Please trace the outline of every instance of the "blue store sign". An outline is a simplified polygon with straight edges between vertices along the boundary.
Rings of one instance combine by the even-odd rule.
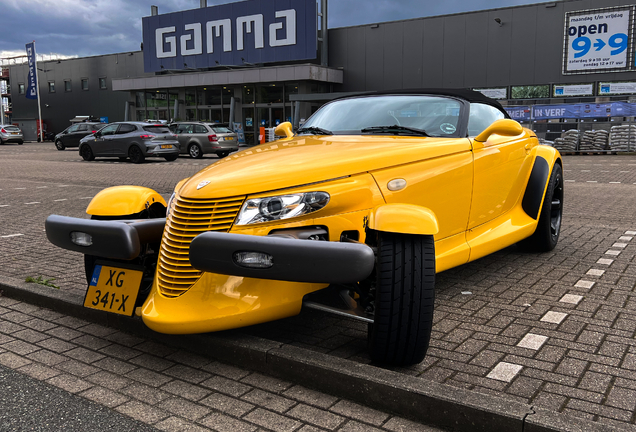
[[[144,63],[144,72],[205,68],[262,63],[315,59],[317,54],[317,4],[315,0],[251,0],[142,18]]]
[[[505,109],[508,113],[511,118],[518,121],[529,121],[531,118],[531,111],[529,106],[516,106],[512,107],[505,107]]]

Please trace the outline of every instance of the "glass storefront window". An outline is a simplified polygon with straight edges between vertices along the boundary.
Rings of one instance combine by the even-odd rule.
[[[210,120],[209,115],[209,109],[199,109],[198,112],[198,120],[201,121],[206,121],[206,122]]]
[[[137,110],[136,113],[136,120],[139,121],[143,121],[146,117],[145,110]]]
[[[245,104],[249,104],[254,103],[254,87],[252,86],[244,86],[243,89],[243,98],[242,103]]]
[[[157,92],[146,92],[146,99],[147,107],[167,108],[168,104],[168,94],[165,92],[155,91]]]
[[[271,85],[263,85],[257,87],[257,92],[256,103],[283,103],[283,85],[269,84]]]
[[[194,89],[186,89],[185,92],[185,105],[188,106],[196,106],[196,93]]]
[[[214,123],[221,122],[222,122],[222,110],[220,109],[210,109],[210,121]]]
[[[222,92],[222,100],[223,106],[229,106],[231,102],[231,99],[234,95],[234,90],[231,88],[223,87]]]
[[[293,94],[298,94],[298,84],[286,84],[284,88],[285,88],[285,102],[289,102],[290,100],[290,95]]]
[[[223,108],[222,113],[223,111],[223,117],[222,122],[228,123],[231,121],[233,121],[233,119],[230,119],[230,109],[228,108]]]
[[[135,102],[137,107],[139,108],[143,108],[146,106],[145,101],[145,93],[143,92],[135,92]]]
[[[150,111],[147,111],[147,114],[145,119],[144,118],[140,119],[141,121],[145,120],[146,119],[151,120],[155,120],[157,119],[156,115],[156,111],[152,110],[148,110]]]
[[[197,105],[221,105],[221,92],[219,88],[205,87],[197,89]]]
[[[195,121],[196,119],[196,109],[186,109],[186,121]]]

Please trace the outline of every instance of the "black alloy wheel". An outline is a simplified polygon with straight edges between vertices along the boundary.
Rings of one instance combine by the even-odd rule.
[[[65,146],[60,139],[55,141],[55,146],[57,150],[61,151],[65,150]]]
[[[95,157],[92,151],[92,150],[88,144],[84,144],[80,149],[80,154],[85,161],[91,161],[95,159]]]
[[[134,145],[132,145],[129,150],[129,157],[131,161],[135,164],[140,164],[144,162],[145,158],[145,157],[142,151],[138,146]]]

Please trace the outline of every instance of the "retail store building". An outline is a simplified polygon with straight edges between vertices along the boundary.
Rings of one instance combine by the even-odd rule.
[[[128,119],[199,120],[236,123],[244,129],[248,142],[254,142],[260,126],[271,127],[288,120],[298,124],[324,102],[342,93],[429,87],[472,88],[501,100],[512,116],[534,129],[541,138],[559,143],[563,130],[578,130],[576,144],[580,149],[583,136],[610,151],[611,126],[623,125],[629,136],[636,111],[636,64],[634,32],[635,6],[623,0],[568,0],[466,13],[322,30],[319,13],[325,6],[312,0],[253,0],[143,18],[143,51],[38,63],[43,118],[52,130],[61,131],[76,115],[91,115],[113,121]],[[27,65],[11,65],[10,70],[14,122],[37,118],[37,104],[17,94],[26,81]],[[636,149],[636,132],[633,143],[628,135],[626,149]],[[598,129],[606,131],[607,139],[596,133]]]

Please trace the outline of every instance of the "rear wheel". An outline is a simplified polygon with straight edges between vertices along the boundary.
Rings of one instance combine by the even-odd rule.
[[[218,152],[217,155],[220,158],[224,158],[228,156],[230,152],[226,151],[222,152]]]
[[[369,325],[368,334],[368,346],[371,359],[379,363],[397,366],[409,365],[421,362],[424,358],[429,345],[433,319],[435,274],[435,257],[433,236],[426,236],[381,232],[377,232],[377,254],[375,290],[372,294],[374,298],[374,323]]]
[[[18,144],[19,145],[23,145],[23,141],[19,141]]]
[[[202,158],[203,153],[201,147],[197,144],[194,143],[189,146],[188,151],[190,156],[197,159]]]
[[[557,245],[560,234],[562,219],[564,194],[562,170],[560,164],[555,164],[552,170],[549,183],[546,192],[537,227],[533,235],[523,241],[519,242],[519,246],[527,250],[539,252],[547,252],[553,250]]]
[[[85,161],[91,161],[95,159],[94,155],[89,145],[85,145],[80,148],[80,154]]]
[[[138,146],[134,145],[130,147],[129,152],[129,157],[132,163],[139,164],[144,163],[145,157],[142,151]]]
[[[163,158],[167,161],[175,161],[178,157],[178,155],[169,155],[171,156],[166,156]]]
[[[65,150],[65,146],[60,139],[55,141],[55,146],[57,149],[57,150],[61,151]]]

